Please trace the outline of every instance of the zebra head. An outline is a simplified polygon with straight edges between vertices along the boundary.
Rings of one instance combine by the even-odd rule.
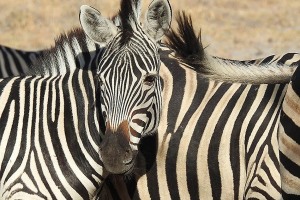
[[[138,145],[141,137],[154,132],[157,128],[160,117],[161,107],[161,86],[159,74],[160,62],[158,41],[160,41],[166,30],[168,30],[171,22],[171,8],[167,0],[156,0],[152,1],[148,8],[145,21],[143,27],[139,21],[140,11],[140,4],[139,0],[122,0],[119,15],[113,22],[105,18],[96,10],[87,6],[81,6],[80,18],[81,24],[86,34],[96,43],[105,45],[105,50],[99,64],[97,76],[100,82],[101,92],[101,105],[102,113],[106,123],[106,128],[104,137],[100,146],[100,156],[106,169],[112,173],[121,174],[127,174],[131,172],[134,166],[136,156],[138,152]]]

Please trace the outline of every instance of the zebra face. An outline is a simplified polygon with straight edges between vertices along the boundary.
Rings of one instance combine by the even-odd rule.
[[[101,91],[101,107],[103,116],[106,122],[106,130],[100,146],[100,156],[105,167],[109,172],[119,174],[130,173],[134,166],[135,158],[138,152],[138,145],[141,137],[145,135],[153,132],[157,129],[161,110],[161,87],[159,73],[160,61],[158,51],[159,47],[158,42],[164,34],[165,30],[169,28],[171,20],[171,9],[169,3],[165,0],[154,0],[150,5],[147,14],[147,19],[142,28],[139,22],[139,8],[140,2],[137,0],[123,0],[121,3],[121,9],[119,14],[118,23],[119,27],[117,27],[109,20],[102,17],[99,12],[94,9],[87,6],[82,6],[80,15],[80,19],[83,29],[88,36],[97,43],[105,45],[105,50],[99,63],[98,72],[98,79],[100,83]]]
[[[160,116],[161,104],[161,87],[159,75],[159,71],[160,61],[158,55],[158,50],[155,44],[148,45],[147,51],[140,45],[141,41],[137,39],[139,36],[132,36],[136,40],[118,48],[113,48],[109,45],[103,56],[103,58],[100,62],[99,78],[101,87],[101,107],[103,116],[106,122],[106,129],[105,136],[101,145],[101,155],[104,163],[115,162],[119,162],[110,158],[114,153],[119,154],[114,157],[123,158],[119,160],[120,164],[116,165],[112,163],[108,166],[122,166],[121,162],[125,162],[125,167],[121,170],[126,170],[132,167],[132,161],[137,153],[139,140],[144,135],[154,132],[157,128]],[[105,167],[116,173],[118,170],[112,167]],[[122,155],[119,155],[120,151]]]

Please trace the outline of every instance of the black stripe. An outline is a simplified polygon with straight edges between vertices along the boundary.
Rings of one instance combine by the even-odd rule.
[[[18,103],[20,99],[21,90],[20,86],[23,79],[19,78],[14,83],[12,87],[15,92],[13,92],[11,97],[14,99],[15,103],[15,115],[13,121],[11,133],[15,133],[17,134],[12,134],[16,136],[15,138],[11,138],[7,141],[16,140],[17,136],[21,136],[20,150],[17,157],[16,161],[14,162],[12,167],[10,171],[7,176],[10,177],[16,172],[22,163],[23,160],[25,156],[25,150],[30,147],[27,146],[27,134],[22,134],[20,135],[18,132],[18,126],[22,126],[21,130],[23,133],[27,133],[27,127],[28,123],[27,122],[28,118],[25,118],[25,115],[21,122],[20,119],[20,109],[21,105]],[[21,91],[25,93],[25,97],[21,97],[24,98],[26,103],[26,99],[30,99],[29,94],[29,88],[25,86],[25,91]],[[26,106],[22,105],[24,106],[24,111],[26,114]],[[13,149],[14,151],[14,148],[10,148]]]
[[[5,66],[10,66],[7,54],[6,52],[2,51],[3,55],[4,62]],[[5,67],[5,71],[7,72],[8,76],[13,76],[13,74],[11,68],[12,67]]]
[[[277,64],[281,65],[280,64],[282,65],[286,63],[286,62],[294,57],[295,53],[289,53],[285,54],[285,55],[281,57],[282,58],[278,60],[277,63]]]
[[[276,55],[273,55],[269,56],[263,59],[260,63],[260,65],[263,65],[268,64],[272,61],[275,56]]]
[[[296,200],[300,199],[300,196],[299,195],[286,193],[286,191],[282,191],[282,195],[283,199],[290,200]]]
[[[296,177],[300,177],[300,166],[294,162],[294,161],[289,158],[281,151],[279,153],[280,155],[280,159],[281,163],[287,171],[291,174]]]
[[[300,133],[300,127],[296,125],[292,118],[289,117],[283,110],[281,116],[280,122],[282,125],[284,129],[284,130],[288,137],[289,137],[295,142],[300,145],[300,134],[294,134],[296,133]]]
[[[262,113],[269,102],[272,96],[274,89],[275,85],[268,85],[263,96],[261,101],[260,101],[256,111],[253,116],[252,116],[247,129],[245,137],[245,141],[246,147],[247,147],[249,143],[249,139],[251,136],[252,132],[258,121],[260,117],[263,113]],[[256,145],[259,140],[260,140],[261,136],[257,133],[251,142],[250,140],[251,145],[245,157],[246,161],[246,166],[248,166],[250,157],[256,149]],[[274,111],[273,112],[274,106],[278,105],[275,103],[276,104],[273,103],[273,104],[265,118],[258,129],[258,132],[262,133],[267,128],[270,118]],[[279,88],[277,95],[277,97],[279,92],[280,94],[280,90]],[[275,101],[274,99],[274,102],[279,102],[277,101],[279,100]]]
[[[292,79],[292,88],[296,94],[300,97],[300,68],[298,67],[294,73]]]
[[[16,138],[17,136],[16,131],[12,131],[15,130],[16,130],[16,125],[19,125],[14,122],[17,120],[14,120],[11,133],[10,133],[7,144],[7,148],[6,148],[4,153],[1,169],[6,169],[6,168],[9,163],[10,158],[14,149],[14,147],[16,144]],[[14,100],[15,102],[18,97],[19,96],[13,96],[13,94],[11,94],[6,102],[2,102],[0,103],[5,103],[6,105],[3,111],[1,118],[0,119],[2,123],[3,121],[4,127],[0,126],[1,140],[2,142],[2,139],[4,131],[5,126],[8,124],[8,118],[10,110],[10,106]],[[1,181],[3,178],[3,174],[5,170],[0,170],[0,175]],[[19,81],[17,79],[14,84],[16,86],[18,86],[17,82]],[[17,118],[16,116],[18,112],[15,112],[14,117],[14,119]],[[6,182],[9,177],[8,176],[5,180]],[[16,108],[17,104],[13,107]]]
[[[147,180],[148,188],[147,188],[151,197],[151,199],[159,199],[160,197],[159,192],[165,192],[159,190],[158,183],[159,179],[159,175],[157,171],[157,166],[156,159],[158,144],[158,138],[157,133],[154,133],[153,135],[145,137],[142,138],[140,143],[139,152],[140,155],[139,160],[136,161],[137,165],[137,169],[145,168],[147,173]],[[134,199],[138,199],[138,193],[132,194],[136,191],[132,187],[132,183],[131,182],[131,187],[128,187],[130,196]],[[139,166],[139,164],[143,164],[141,163],[145,163],[145,166]],[[142,175],[143,174],[139,174],[138,177]]]

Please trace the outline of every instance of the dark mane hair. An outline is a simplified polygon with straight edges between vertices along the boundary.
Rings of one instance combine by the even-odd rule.
[[[121,7],[119,12],[120,22],[121,20],[122,30],[121,45],[125,44],[129,41],[133,34],[133,29],[132,24],[137,22],[135,21],[137,20],[136,18],[134,10],[138,8],[138,0],[122,0],[121,3]]]
[[[176,21],[178,25],[177,32],[172,28],[166,35],[167,39],[166,43],[168,47],[174,50],[177,58],[182,62],[188,64],[192,68],[198,72],[203,74],[207,73],[207,72],[204,66],[205,55],[203,46],[201,40],[201,30],[197,35],[194,30],[191,18],[191,15],[187,16],[183,10],[182,12],[178,12],[176,17]]]
[[[61,67],[57,64],[52,64],[61,56],[63,56],[65,60],[66,58],[66,54],[60,52],[65,52],[65,48],[67,44],[69,49],[70,49],[74,56],[74,63],[75,61],[77,67],[79,67],[80,66],[79,61],[80,59],[84,59],[87,55],[84,54],[90,54],[86,41],[88,39],[84,32],[82,28],[73,28],[72,30],[66,33],[60,34],[55,40],[55,42],[53,46],[43,52],[42,54],[35,63],[31,65],[30,69],[29,74],[34,75],[40,75],[51,74],[56,71],[59,71],[59,67]],[[75,38],[82,51],[82,53],[78,55],[76,54],[74,48],[73,50],[72,44],[74,41]],[[64,69],[68,70],[70,66],[69,67],[67,61],[66,64],[66,68]],[[96,50],[101,47],[100,46],[98,47],[95,43]]]

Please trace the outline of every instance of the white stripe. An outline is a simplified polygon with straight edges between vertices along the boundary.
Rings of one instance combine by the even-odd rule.
[[[24,172],[21,177],[22,180],[28,189],[30,189],[32,192],[37,193],[38,191],[36,187],[32,181],[29,177],[26,172]]]
[[[49,192],[45,186],[42,180],[41,179],[40,175],[37,168],[35,155],[33,151],[32,150],[30,157],[30,169],[32,173],[34,179],[37,184],[37,188],[38,187],[40,192],[44,195],[45,195],[47,199],[51,199]],[[48,179],[47,177],[50,177],[49,171],[43,171],[44,174],[43,174],[47,179],[48,184],[55,184],[51,178]],[[62,195],[61,198],[63,198]]]

